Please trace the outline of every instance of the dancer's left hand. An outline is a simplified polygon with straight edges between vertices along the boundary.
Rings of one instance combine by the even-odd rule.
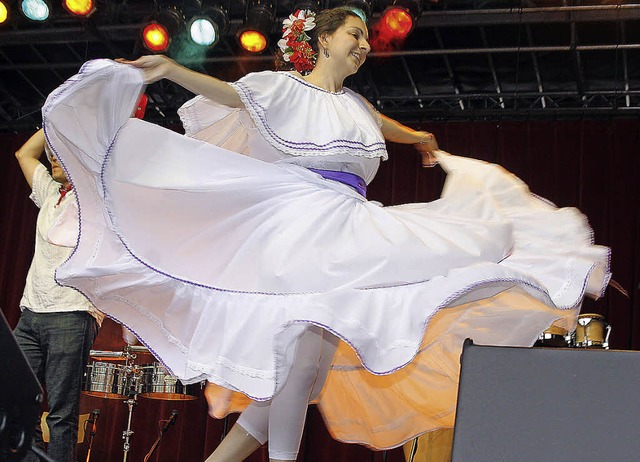
[[[435,137],[433,134],[425,132],[425,140],[414,145],[420,153],[422,157],[422,167],[428,168],[433,167],[437,164],[437,160],[434,154],[435,151],[439,150],[439,148]]]
[[[145,83],[149,84],[168,77],[173,68],[178,67],[174,60],[162,55],[146,55],[132,61],[121,58],[116,59],[117,62],[134,66],[142,70]]]

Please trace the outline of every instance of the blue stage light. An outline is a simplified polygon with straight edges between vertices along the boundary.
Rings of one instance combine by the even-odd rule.
[[[220,38],[227,30],[229,26],[229,19],[228,14],[225,8],[217,2],[213,1],[203,1],[201,11],[192,17],[188,25],[188,30],[192,41],[198,45],[208,47],[214,46],[218,42]]]
[[[21,9],[24,15],[29,19],[35,21],[44,21],[49,18],[50,13],[50,9],[48,4],[43,0],[23,0],[21,4]]]
[[[191,20],[189,27],[190,36],[193,42],[202,46],[211,46],[218,40],[219,34],[217,30],[217,26],[209,19],[205,17],[198,17]]]
[[[344,5],[350,9],[361,18],[364,23],[368,23],[368,22],[371,17],[371,0],[345,0]]]

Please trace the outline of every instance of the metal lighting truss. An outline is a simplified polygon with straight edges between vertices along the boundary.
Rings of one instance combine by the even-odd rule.
[[[422,2],[422,12],[405,43],[379,47],[371,53],[363,69],[346,84],[364,95],[382,111],[401,120],[429,118],[447,118],[583,115],[628,116],[640,113],[640,3],[569,4],[567,0],[558,0],[558,6],[538,6],[532,1],[510,1],[516,8],[502,8],[506,1],[442,0]],[[48,93],[79,69],[84,60],[100,57],[136,57],[143,53],[138,36],[154,2],[138,0],[101,0],[96,13],[89,20],[79,21],[58,12],[48,24],[37,26],[21,21],[0,28],[0,131],[30,130],[40,125],[40,109]],[[272,68],[274,47],[265,55],[252,56],[242,55],[234,38],[244,14],[244,1],[225,1],[231,25],[216,47],[205,52],[190,50],[177,38],[171,56],[189,66],[227,80],[237,79],[247,72]],[[148,87],[149,104],[146,119],[169,125],[176,123],[176,109],[193,95],[170,82],[163,81]],[[277,42],[278,26],[293,2],[277,1],[272,43]],[[390,1],[372,1],[373,25]],[[323,7],[335,3],[324,1]]]

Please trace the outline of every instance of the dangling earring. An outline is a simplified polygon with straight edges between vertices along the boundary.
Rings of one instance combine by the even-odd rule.
[[[330,57],[330,53],[329,53],[328,49],[324,48],[323,51],[325,58],[329,58]]]

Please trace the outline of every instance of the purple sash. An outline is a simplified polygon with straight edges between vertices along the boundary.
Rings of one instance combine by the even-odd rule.
[[[322,176],[323,178],[339,182],[351,187],[364,197],[366,198],[367,186],[365,180],[353,173],[309,168],[307,169]]]

